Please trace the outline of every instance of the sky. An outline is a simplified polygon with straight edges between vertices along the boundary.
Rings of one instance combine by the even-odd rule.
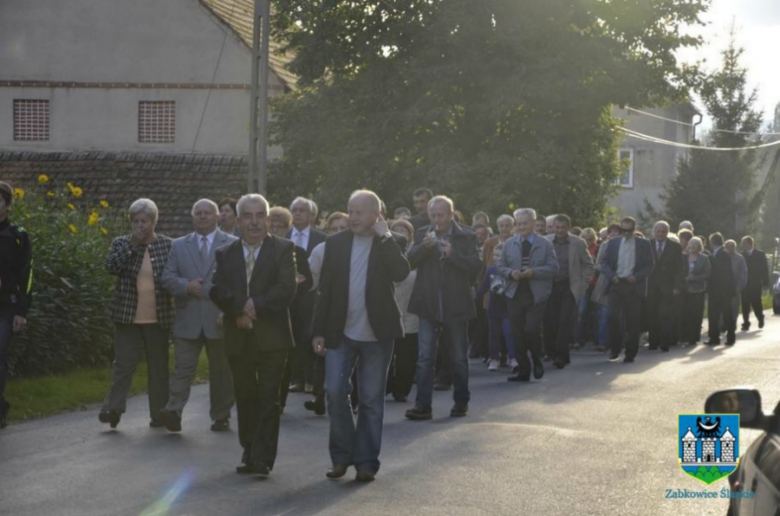
[[[700,59],[706,59],[705,68],[711,69],[720,65],[720,52],[727,47],[729,39],[729,30],[733,21],[737,29],[737,44],[744,48],[743,64],[748,70],[749,86],[758,88],[758,102],[756,108],[764,114],[764,122],[769,124],[773,120],[775,107],[780,101],[780,0],[712,0],[710,8],[701,18],[709,25],[698,31],[704,38],[704,44],[697,49],[681,51],[678,57],[687,62],[694,62]],[[704,125],[709,125],[706,119]]]

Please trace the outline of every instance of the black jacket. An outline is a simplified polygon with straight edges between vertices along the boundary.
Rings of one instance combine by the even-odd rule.
[[[747,265],[748,271],[748,282],[745,290],[751,291],[759,291],[764,287],[768,287],[770,282],[769,277],[767,258],[765,253],[755,248],[749,256],[747,252],[742,253]]]
[[[248,296],[247,291],[246,264],[242,240],[238,240],[216,251],[216,269],[213,276],[213,286],[209,293],[212,300],[224,314],[224,345],[227,356],[236,357],[249,350],[262,351],[276,351],[294,347],[289,312],[289,308],[295,296],[297,271],[293,243],[269,234],[263,242],[253,269]],[[236,319],[243,314],[243,309],[251,294],[257,315],[257,319],[250,330],[238,329]]]
[[[406,247],[406,239],[402,236],[389,238],[383,241],[380,237],[375,236],[371,247],[367,273],[365,299],[369,322],[374,335],[381,341],[392,340],[403,336],[401,313],[394,298],[394,282],[401,282],[409,275],[410,267],[403,251]],[[341,345],[348,309],[351,256],[354,234],[347,230],[327,237],[319,285],[316,296],[312,335],[324,337],[326,348],[335,349]]]
[[[711,303],[714,298],[723,302],[729,302],[736,292],[735,282],[734,281],[731,256],[722,246],[718,251],[709,257],[711,265],[711,272],[708,287],[708,295]]]
[[[409,312],[429,320],[447,323],[470,320],[477,316],[471,293],[472,286],[483,269],[483,264],[479,255],[477,239],[474,232],[452,221],[452,232],[447,237],[453,247],[451,256],[443,260],[441,252],[437,246],[428,249],[421,243],[430,229],[430,225],[416,231],[414,247],[408,252],[412,269],[418,270],[417,276],[408,309]],[[441,302],[441,314],[439,309]]]
[[[10,308],[15,315],[26,317],[31,301],[32,273],[32,256],[29,235],[24,229],[12,224],[7,219],[0,223],[0,308],[5,309]]]
[[[679,243],[667,239],[664,243],[664,249],[659,257],[657,250],[657,241],[653,238],[650,242],[652,249],[655,265],[648,282],[648,290],[650,295],[660,295],[665,296],[672,295],[674,289],[683,292],[685,287],[685,276],[687,276],[687,263],[685,271],[683,268],[682,249]]]

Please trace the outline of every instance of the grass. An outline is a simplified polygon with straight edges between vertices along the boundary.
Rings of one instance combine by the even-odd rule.
[[[101,402],[109,389],[111,377],[111,367],[79,370],[59,375],[11,379],[7,384],[5,396],[11,404],[11,410],[9,414],[9,421],[23,421],[69,411],[86,410],[91,405]],[[131,395],[145,393],[147,384],[147,370],[145,361],[141,361],[136,369],[131,389]],[[204,351],[199,358],[195,383],[202,383],[208,380],[208,362]],[[169,361],[171,369],[174,363],[172,346]]]

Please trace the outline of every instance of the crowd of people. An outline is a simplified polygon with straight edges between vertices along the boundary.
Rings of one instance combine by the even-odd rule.
[[[307,393],[304,407],[318,415],[330,414],[330,478],[340,478],[354,465],[359,481],[372,481],[379,469],[385,397],[405,403],[416,385],[415,400],[405,417],[414,422],[433,419],[433,390],[453,390],[451,417],[467,417],[470,402],[469,359],[482,359],[490,373],[506,367],[510,383],[543,378],[546,366],[564,370],[586,346],[629,364],[636,359],[643,333],[647,335],[647,349],[668,352],[674,345],[696,346],[701,339],[705,301],[708,308],[708,345],[735,344],[737,319],[742,306],[742,330],[749,330],[751,311],[763,328],[762,289],[770,283],[766,256],[748,235],[738,244],[716,232],[705,239],[686,220],[674,235],[667,221],[657,221],[650,236],[637,231],[635,219],[627,217],[602,229],[575,227],[567,214],[542,216],[530,207],[497,217],[495,235],[488,214],[477,212],[469,225],[450,198],[422,187],[413,193],[413,210],[398,207],[389,221],[385,204],[373,191],[357,190],[348,200],[345,212],[329,213],[320,231],[318,207],[313,200],[298,196],[288,208],[273,207],[258,193],[237,199],[199,200],[192,207],[193,233],[174,240],[155,231],[159,213],[152,199],[138,199],[128,208],[131,232],[112,241],[105,267],[117,280],[108,314],[115,327],[113,375],[98,420],[115,429],[121,421],[137,364],[144,350],[147,359],[150,425],[178,433],[203,347],[209,360],[211,430],[229,430],[232,408],[236,409],[239,441],[244,451],[237,472],[267,476],[275,464],[281,417],[292,393]],[[9,404],[3,397],[11,335],[24,328],[31,297],[30,246],[26,233],[9,220],[14,191],[0,182],[0,426],[4,426]],[[169,340],[172,335],[175,365],[169,376]]]

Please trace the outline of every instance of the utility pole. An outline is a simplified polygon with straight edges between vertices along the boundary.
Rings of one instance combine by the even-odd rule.
[[[267,161],[268,119],[267,115],[269,71],[270,9],[270,0],[254,0],[254,11],[253,36],[250,99],[250,145],[248,159],[248,193],[258,192],[265,195],[267,186]]]

